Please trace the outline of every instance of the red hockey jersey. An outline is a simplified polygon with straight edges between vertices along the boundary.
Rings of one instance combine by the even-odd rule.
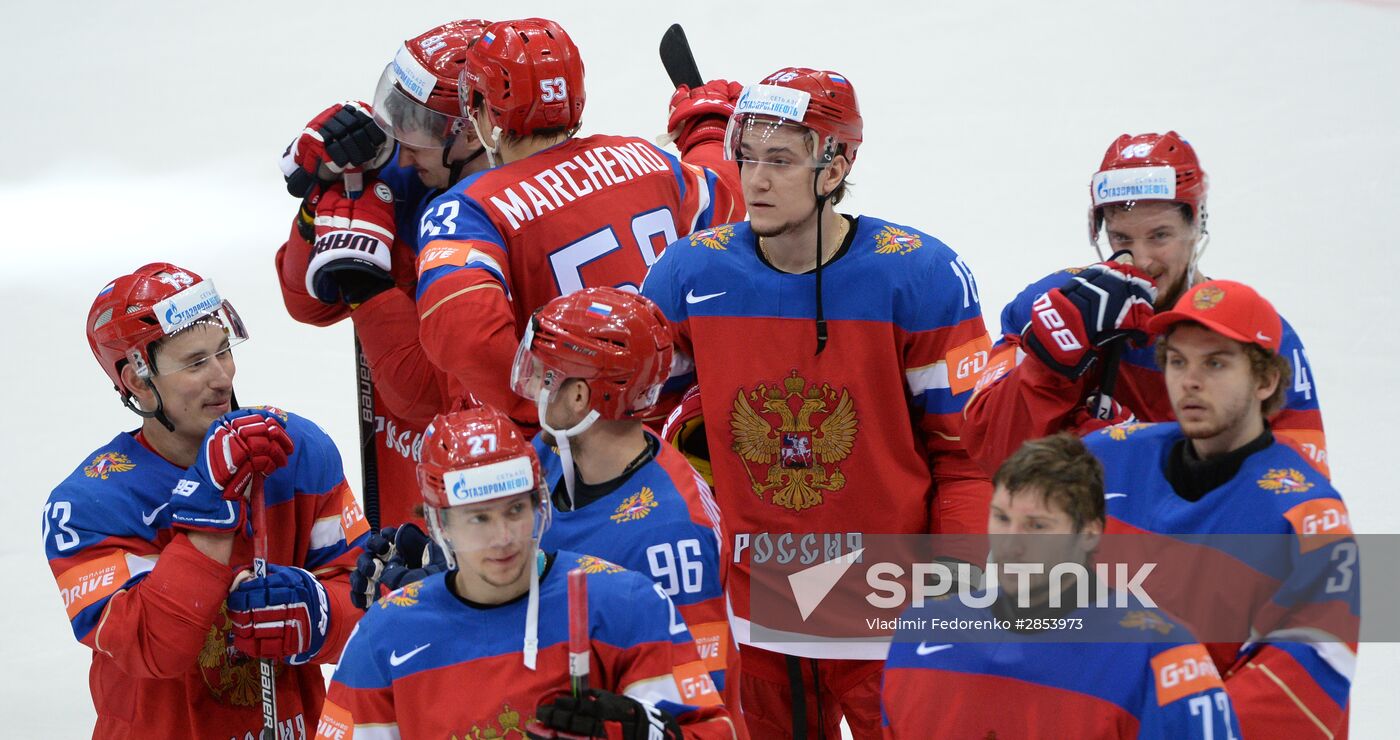
[[[184,471],[144,446],[133,433],[120,433],[79,466],[52,492],[44,509],[44,546],[76,639],[93,650],[90,681],[97,717],[94,738],[242,738],[256,735],[262,723],[258,662],[233,651],[225,600],[236,573],[251,566],[252,547],[247,538],[237,537],[229,566],[206,557],[170,525],[165,506]],[[264,490],[269,530],[269,562],[303,567],[320,578],[330,599],[330,631],[316,663],[335,663],[360,614],[349,601],[348,571],[353,566],[368,527],[343,476],[339,454],[327,435],[308,420],[286,413],[283,424],[296,445],[287,465],[267,477]],[[293,666],[277,664],[277,703],[284,737],[308,737],[320,713],[325,690],[320,665]]]
[[[612,286],[635,289],[669,243],[695,230],[744,217],[741,203],[730,183],[709,169],[684,162],[638,138],[597,135],[570,139],[524,159],[469,177],[435,200],[420,222],[417,295],[422,343],[430,358],[470,393],[528,426],[536,423],[534,404],[515,395],[508,386],[511,364],[527,318],[552,298],[587,287]],[[719,169],[733,170],[716,146],[693,149]]]
[[[1075,270],[1060,270],[1030,285],[1003,309],[1001,317],[1002,334],[965,410],[964,440],[971,456],[990,474],[1025,441],[1068,429],[1083,434],[1104,426],[1086,416],[1079,418],[1087,396],[1098,388],[1103,374],[1099,368],[1072,382],[1021,349],[1021,332],[1030,320],[1032,303],[1043,293],[1064,284]],[[1279,353],[1291,363],[1293,376],[1283,407],[1270,422],[1275,433],[1309,459],[1313,467],[1329,476],[1325,437],[1316,389],[1313,385],[1311,368],[1299,336],[1285,320]],[[1158,422],[1175,420],[1161,370],[1156,364],[1154,347],[1129,348],[1122,356],[1114,397],[1141,422]]]
[[[989,345],[970,271],[953,251],[933,237],[865,215],[856,220],[842,252],[823,269],[829,292],[823,302],[831,339],[824,353],[814,354],[814,276],[780,273],[760,260],[753,233],[747,222],[705,230],[672,245],[650,272],[642,293],[655,301],[670,321],[678,353],[692,359],[699,384],[715,486],[731,568],[728,588],[739,642],[769,642],[751,637],[751,625],[762,624],[763,616],[750,613],[751,548],[759,539],[814,534],[985,533],[990,495],[989,481],[968,458],[959,441],[962,408]],[[883,659],[884,645],[803,642],[759,646],[811,657]]]

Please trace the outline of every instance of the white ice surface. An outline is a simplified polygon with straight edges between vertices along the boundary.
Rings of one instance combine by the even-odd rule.
[[[1388,426],[1400,413],[1393,387],[1400,355],[1393,333],[1400,304],[1392,287],[1400,272],[1393,223],[1400,211],[1400,2],[1393,0],[1180,0],[1176,2],[754,3],[513,3],[509,4],[304,2],[203,5],[156,0],[145,3],[8,3],[0,32],[3,168],[0,172],[0,320],[6,412],[0,422],[0,515],[15,528],[0,544],[6,607],[0,611],[0,724],[6,737],[84,737],[94,721],[86,680],[89,652],[73,640],[40,547],[38,515],[49,489],[117,430],[135,426],[91,358],[81,330],[92,295],[112,277],[149,261],[166,258],[213,277],[249,323],[254,339],[239,349],[239,398],[245,403],[275,403],[318,420],[341,446],[351,480],[358,484],[351,339],[346,326],[320,330],[295,323],[283,312],[271,262],[296,205],[283,191],[275,160],[293,133],[326,103],[367,96],[399,40],[467,12],[554,16],[572,33],[588,65],[586,132],[656,134],[663,128],[669,87],[654,50],[670,22],[684,22],[704,73],[749,81],[788,63],[837,69],[854,81],[864,107],[866,140],[853,174],[855,192],[846,209],[916,225],[952,244],[975,270],[992,331],[1001,306],[1028,282],[1058,267],[1092,261],[1085,239],[1086,184],[1105,147],[1118,133],[1176,128],[1193,141],[1211,177],[1209,274],[1250,281],[1286,314],[1308,346],[1322,400],[1336,481],[1361,532],[1400,532]],[[1384,737],[1400,722],[1394,679],[1400,652],[1394,643],[1363,646],[1353,697],[1353,737]]]

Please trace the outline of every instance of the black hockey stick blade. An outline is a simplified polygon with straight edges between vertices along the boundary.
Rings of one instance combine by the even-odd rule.
[[[696,88],[704,84],[683,29],[679,23],[671,25],[663,35],[660,45],[660,57],[670,79],[676,87],[685,86]]]

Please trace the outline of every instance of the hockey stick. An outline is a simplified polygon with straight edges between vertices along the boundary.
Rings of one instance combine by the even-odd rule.
[[[569,618],[569,658],[568,662],[571,691],[574,697],[581,697],[588,688],[590,667],[589,624],[588,601],[586,573],[579,567],[568,572],[567,595]]]
[[[1090,403],[1089,412],[1099,420],[1110,421],[1114,418],[1112,395],[1116,387],[1118,371],[1125,345],[1128,340],[1125,336],[1112,341],[1103,351],[1103,360],[1104,364],[1103,375],[1097,393],[1089,399]],[[1130,252],[1123,250],[1110,260],[1119,264],[1133,265],[1133,260]]]
[[[250,496],[254,521],[253,544],[254,551],[253,566],[254,578],[265,579],[267,574],[268,536],[263,475],[254,474]],[[263,728],[260,734],[260,740],[278,740],[275,675],[273,660],[266,658],[259,661]]]
[[[375,435],[375,414],[374,389],[370,369],[359,339],[355,336],[355,353],[357,366],[362,482],[362,490],[365,516],[372,530],[377,531],[380,527],[380,507]]]
[[[683,29],[679,23],[671,25],[663,35],[659,49],[661,60],[673,85],[679,87],[683,85],[693,88],[702,87],[704,83],[697,66]]]

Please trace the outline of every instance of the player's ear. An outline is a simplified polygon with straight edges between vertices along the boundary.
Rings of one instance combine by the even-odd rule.
[[[149,380],[139,377],[132,364],[128,362],[121,367],[120,377],[125,388],[134,396],[139,408],[150,411],[156,407],[153,388]]]
[[[587,413],[591,400],[591,390],[587,382],[581,379],[574,378],[569,380],[564,393],[565,399],[569,406],[571,411],[581,415]]]
[[[1083,550],[1087,553],[1095,552],[1099,547],[1104,529],[1104,521],[1095,519],[1084,523],[1081,527],[1079,533]]]
[[[821,192],[826,195],[831,195],[850,172],[850,161],[843,155],[837,155],[826,167],[822,168],[822,175],[820,179]]]

